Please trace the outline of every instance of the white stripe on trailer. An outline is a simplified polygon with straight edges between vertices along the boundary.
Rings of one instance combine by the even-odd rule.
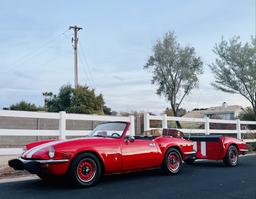
[[[197,142],[193,142],[193,150],[197,152]]]
[[[206,156],[206,142],[201,142],[201,154],[202,156]]]

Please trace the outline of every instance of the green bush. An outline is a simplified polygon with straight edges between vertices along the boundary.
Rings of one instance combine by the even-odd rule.
[[[252,143],[252,145],[251,143],[253,151],[256,151],[256,143]]]

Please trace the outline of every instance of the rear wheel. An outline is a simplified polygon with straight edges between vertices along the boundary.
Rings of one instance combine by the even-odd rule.
[[[236,147],[232,145],[228,148],[228,150],[224,159],[223,160],[224,164],[227,166],[233,167],[237,165],[238,163],[238,151]]]
[[[79,155],[72,161],[72,162],[69,169],[68,175],[74,184],[85,187],[96,185],[99,180],[101,176],[102,172],[102,167],[98,157],[91,153],[84,153]]]
[[[171,148],[169,149],[168,149],[165,155],[165,157],[162,164],[162,170],[163,170],[165,174],[172,175],[177,174],[179,172],[182,165],[182,160],[180,152],[177,149]]]

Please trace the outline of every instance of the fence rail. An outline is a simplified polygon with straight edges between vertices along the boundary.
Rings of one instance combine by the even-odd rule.
[[[85,136],[89,134],[92,130],[67,130],[66,126],[67,126],[66,122],[69,120],[90,121],[125,121],[131,123],[129,134],[131,135],[135,135],[135,119],[133,115],[127,117],[111,116],[92,115],[78,114],[70,114],[65,112],[53,113],[37,112],[15,111],[0,110],[0,117],[19,118],[49,119],[58,120],[58,129],[54,130],[20,129],[0,129],[0,136],[57,136],[61,139],[65,139],[67,135],[68,136]],[[194,129],[190,128],[178,129],[185,133],[193,134],[193,133],[210,135],[208,134],[236,134],[238,139],[242,139],[248,132],[254,134],[256,133],[256,130],[250,130],[242,129],[241,125],[256,125],[256,121],[240,121],[239,119],[235,120],[229,120],[209,119],[208,117],[202,118],[169,117],[167,115],[155,116],[150,115],[147,113],[144,114],[144,132],[156,128],[151,128],[150,123],[151,120],[156,120],[161,121],[161,125],[160,129],[164,128],[168,128],[168,121],[176,122],[203,123],[205,128],[201,129]],[[211,123],[224,124],[231,124],[235,126],[235,130],[219,129],[211,129],[210,126]],[[1,149],[0,147],[0,155],[8,153],[14,154],[15,152],[19,153],[21,149],[11,149],[13,148]],[[253,139],[243,139],[244,141],[249,142],[256,142],[256,139],[252,138]]]
[[[65,112],[54,113],[38,112],[16,111],[14,111],[0,110],[0,117],[7,117],[18,118],[16,117],[25,118],[48,119],[54,119],[59,121],[59,128],[56,130],[44,130],[16,129],[0,129],[0,136],[59,136],[60,139],[65,139],[67,135],[68,136],[83,136],[87,135],[92,131],[88,130],[67,130],[66,127],[66,121],[68,120],[91,121],[99,121],[103,122],[110,121],[123,121],[130,122],[131,124],[130,131],[128,132],[132,135],[136,134],[135,133],[134,126],[134,116],[123,117],[115,116],[90,115],[80,114],[68,114]]]
[[[242,135],[250,134],[254,134],[256,133],[256,129],[254,130],[248,130],[250,129],[245,130],[241,128],[241,125],[255,125],[256,127],[256,121],[242,121],[238,119],[234,120],[211,119],[207,117],[203,118],[197,118],[175,117],[170,117],[165,114],[160,116],[152,115],[147,114],[149,113],[145,113],[144,116],[144,131],[148,131],[157,128],[151,128],[150,123],[151,120],[157,120],[162,122],[162,126],[158,129],[167,128],[168,128],[168,121],[176,122],[177,121],[181,122],[198,123],[203,123],[205,128],[201,129],[197,129],[187,128],[177,129],[185,133],[195,134],[203,134],[207,135],[214,134],[236,134],[238,139],[242,139],[243,137]],[[235,129],[233,130],[221,129],[211,129],[210,126],[211,123],[220,124],[231,124],[235,125]],[[256,142],[256,139],[243,139],[244,141],[249,142]]]

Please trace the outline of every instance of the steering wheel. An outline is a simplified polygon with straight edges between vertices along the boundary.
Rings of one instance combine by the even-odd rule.
[[[112,132],[111,137],[119,137],[121,136],[117,133],[113,133]]]

